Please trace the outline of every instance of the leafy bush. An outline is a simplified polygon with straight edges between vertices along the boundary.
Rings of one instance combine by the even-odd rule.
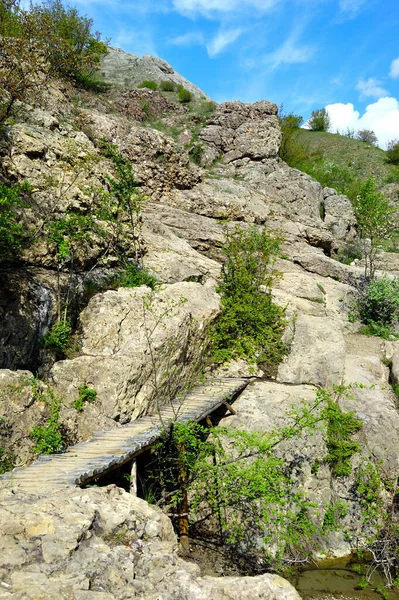
[[[193,94],[188,90],[181,85],[179,85],[178,88],[178,98],[181,103],[187,103],[191,102],[193,98]]]
[[[377,145],[378,141],[378,139],[374,131],[366,129],[362,129],[364,130],[359,130],[356,135],[356,139],[373,145]]]
[[[393,164],[399,164],[399,140],[397,139],[392,139],[394,140],[391,140],[387,143],[387,147],[386,154],[388,162],[392,163]]]
[[[330,117],[326,108],[322,108],[311,112],[311,116],[308,122],[308,125],[311,131],[323,131],[328,132],[331,126],[331,122]]]
[[[358,243],[352,242],[339,249],[336,256],[338,261],[344,264],[348,265],[352,264],[355,259],[362,259],[362,251]]]
[[[79,385],[78,391],[79,395],[77,399],[74,401],[73,406],[78,412],[83,412],[85,403],[91,403],[95,401],[97,396],[97,391],[94,389],[88,387],[86,382],[80,386]]]
[[[138,87],[139,89],[146,88],[155,91],[158,89],[158,86],[156,82],[151,80],[145,80],[139,84]]]
[[[45,347],[54,349],[58,354],[64,354],[70,347],[71,343],[72,327],[69,321],[63,320],[58,320],[52,327],[49,332],[47,332],[43,338],[43,343]]]
[[[385,277],[379,280],[374,279],[369,282],[364,292],[359,295],[357,307],[360,319],[366,325],[378,324],[385,326],[390,326],[399,320],[399,279],[389,279]]]
[[[27,239],[27,233],[25,228],[20,222],[16,210],[20,207],[25,206],[24,202],[20,199],[21,187],[16,187],[12,188],[4,184],[0,184],[0,263],[6,262],[16,257],[23,246]]]
[[[204,151],[204,147],[200,144],[196,144],[190,149],[189,154],[190,158],[198,165],[201,165],[202,155],[203,157]]]
[[[357,222],[358,229],[360,236],[363,241],[363,251],[365,258],[365,274],[366,278],[373,278],[376,267],[375,263],[378,246],[384,240],[388,239],[392,235],[393,227],[393,222],[392,217],[394,212],[390,205],[389,200],[380,192],[376,191],[376,184],[373,177],[369,177],[365,182],[359,185],[359,193],[353,201],[354,212]]]
[[[175,83],[169,80],[163,80],[165,81],[161,81],[160,86],[159,85],[161,91],[170,92],[176,91],[175,90],[176,86],[175,87]]]
[[[135,264],[131,264],[126,267],[126,269],[118,276],[116,284],[122,287],[138,287],[144,285],[149,287],[154,290],[158,286],[158,282],[155,276],[150,273],[144,269],[139,269]]]
[[[13,453],[9,452],[8,452],[4,449],[6,448],[0,447],[0,475],[1,475],[13,469],[14,468],[15,460]]]
[[[45,425],[35,425],[29,433],[29,436],[37,443],[33,451],[39,454],[47,454],[63,452],[67,445],[67,441],[64,427],[60,421],[61,399],[57,397],[51,391],[43,398],[50,410],[50,414]]]
[[[272,284],[277,275],[273,268],[273,264],[279,252],[280,240],[264,228],[260,230],[256,226],[245,230],[237,226],[232,232],[226,232],[226,240],[223,248],[226,258],[222,268],[222,279],[218,291],[221,296],[221,314],[211,335],[213,343],[213,359],[218,362],[241,357],[269,368],[278,364],[287,350],[281,339],[285,324],[284,317],[284,310],[273,303],[271,293]]]
[[[309,148],[308,144],[304,144],[299,141],[299,128],[303,121],[302,116],[292,114],[294,113],[284,114],[283,111],[282,105],[279,110],[279,123],[282,134],[282,138],[279,151],[279,156],[291,166],[299,169],[303,163],[308,159],[309,153]]]

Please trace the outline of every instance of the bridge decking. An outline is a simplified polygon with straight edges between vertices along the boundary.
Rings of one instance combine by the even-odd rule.
[[[81,486],[129,461],[149,447],[159,438],[165,426],[175,420],[181,423],[192,421],[200,422],[222,405],[238,395],[248,384],[248,380],[237,378],[221,378],[209,381],[195,389],[182,400],[176,400],[171,404],[162,407],[158,413],[140,418],[128,424],[105,431],[96,433],[88,441],[69,447],[64,454],[44,455],[30,466],[17,468],[0,477],[0,486],[33,493],[59,488]]]

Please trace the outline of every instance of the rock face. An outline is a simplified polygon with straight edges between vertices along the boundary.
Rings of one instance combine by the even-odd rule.
[[[177,546],[170,520],[161,512],[152,508],[144,501],[130,495],[115,486],[105,488],[64,491],[51,497],[17,496],[6,490],[1,493],[0,519],[2,535],[0,543],[0,571],[2,583],[2,598],[11,598],[15,600],[69,598],[73,600],[129,600],[135,598],[150,600],[162,597],[171,600],[299,600],[299,596],[288,582],[275,575],[264,575],[252,578],[201,578],[198,567],[179,558],[176,553]]]
[[[118,48],[111,47],[108,54],[103,58],[100,71],[101,76],[105,82],[119,85],[127,88],[131,87],[135,87],[145,80],[150,80],[159,83],[163,81],[170,81],[177,85],[182,85],[197,97],[209,98],[202,90],[193,84],[174,70],[166,61],[154,56],[146,55],[140,57],[131,53],[125,52]]]

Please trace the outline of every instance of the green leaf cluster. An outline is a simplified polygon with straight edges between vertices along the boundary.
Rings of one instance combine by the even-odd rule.
[[[178,98],[181,103],[185,104],[191,102],[193,98],[193,93],[188,90],[181,85],[179,85],[177,89],[178,89]]]
[[[352,469],[351,464],[351,458],[359,449],[359,443],[352,440],[352,435],[361,429],[362,425],[362,421],[355,418],[353,412],[344,412],[338,404],[327,393],[326,398],[327,404],[322,413],[323,418],[326,422],[326,443],[328,452],[324,460],[330,467],[332,474],[337,477],[350,475]]]
[[[85,214],[70,212],[64,217],[47,222],[46,227],[48,235],[48,240],[55,245],[57,252],[57,258],[60,262],[70,259],[76,245],[83,241],[90,242],[91,235],[98,230],[93,214]]]
[[[4,447],[0,447],[0,475],[1,475],[13,469],[14,467],[15,462],[15,458],[12,452],[7,452]]]
[[[153,290],[157,288],[159,284],[155,276],[145,269],[141,269],[134,264],[129,264],[121,274],[117,278],[116,284],[122,287],[138,287],[143,285],[147,286]]]
[[[28,233],[18,217],[17,209],[26,205],[21,198],[21,187],[12,187],[0,183],[0,263],[6,262],[16,258],[28,238]]]
[[[88,387],[86,381],[78,389],[79,397],[74,401],[73,406],[78,412],[83,412],[85,403],[91,403],[95,401],[97,397],[97,391],[94,389]]]
[[[44,347],[51,348],[60,354],[64,354],[70,348],[71,342],[72,331],[72,327],[70,322],[66,320],[60,320],[55,323],[48,332],[44,335],[43,340]]]
[[[67,440],[65,434],[65,430],[60,420],[61,399],[55,395],[53,391],[49,390],[42,398],[50,410],[50,414],[45,425],[35,425],[29,433],[30,437],[34,440],[36,444],[33,451],[39,454],[44,454],[59,453],[64,451],[67,444]]]
[[[271,234],[266,228],[251,227],[247,229],[237,226],[231,231],[226,231],[226,240],[223,250],[226,258],[222,268],[222,278],[218,291],[221,296],[221,314],[216,325],[210,334],[213,345],[212,358],[218,362],[241,357],[268,367],[279,363],[287,350],[282,340],[282,335],[285,325],[283,309],[273,303],[271,292],[272,284],[277,274],[273,268],[273,264],[279,252],[281,239]]]

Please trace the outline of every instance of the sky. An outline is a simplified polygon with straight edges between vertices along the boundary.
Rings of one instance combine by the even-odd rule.
[[[383,149],[388,141],[399,137],[399,0],[76,0],[72,3],[94,20],[94,27],[111,40],[111,44],[138,55],[151,54],[164,59],[174,68],[218,102],[237,99],[247,103],[265,99],[282,106],[285,113],[292,112],[308,119],[313,110],[327,106],[332,122],[332,131],[370,129],[374,130]]]

